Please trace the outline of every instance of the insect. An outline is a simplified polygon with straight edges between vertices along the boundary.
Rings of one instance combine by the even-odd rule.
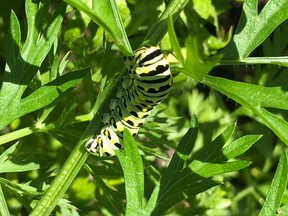
[[[134,52],[133,56],[124,58],[125,64],[129,72],[129,76],[125,76],[122,81],[122,86],[117,89],[116,98],[111,100],[109,105],[110,109],[110,113],[107,113],[102,116],[102,120],[105,126],[101,130],[100,134],[95,138],[88,141],[86,145],[87,152],[95,153],[98,152],[100,156],[111,156],[115,155],[115,150],[122,149],[121,141],[123,138],[123,134],[124,128],[127,128],[134,137],[136,135],[139,129],[144,123],[145,119],[156,105],[162,102],[167,97],[173,81],[173,78],[170,72],[169,64],[158,47],[142,47]]]

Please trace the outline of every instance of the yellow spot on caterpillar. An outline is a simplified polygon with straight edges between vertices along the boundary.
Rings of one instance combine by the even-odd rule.
[[[117,129],[120,133],[124,131],[124,128],[122,124],[121,123],[121,127],[117,127]],[[119,124],[119,126],[120,126],[120,125]]]

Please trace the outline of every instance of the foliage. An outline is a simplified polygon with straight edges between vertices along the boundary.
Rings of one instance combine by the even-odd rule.
[[[0,26],[0,66],[1,70],[0,111],[1,144],[0,165],[0,215],[124,215],[264,215],[287,214],[287,148],[288,143],[287,102],[287,33],[288,4],[286,0],[271,0],[261,6],[256,0],[244,0],[241,15],[234,33],[228,18],[239,19],[233,14],[228,14],[233,9],[230,1],[193,0],[149,1],[103,0],[99,1],[67,0],[63,2],[43,0],[26,0],[14,5],[9,3],[0,9],[3,22]],[[129,131],[124,131],[124,151],[116,152],[117,157],[103,158],[86,153],[84,146],[89,139],[99,132],[102,126],[100,116],[109,109],[107,105],[126,71],[120,56],[132,54],[132,50],[144,45],[159,45],[169,61],[174,77],[174,84],[168,99],[156,107],[134,140]],[[10,11],[8,5],[15,10]]]

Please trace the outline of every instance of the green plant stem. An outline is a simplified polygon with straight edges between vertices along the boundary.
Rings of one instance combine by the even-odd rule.
[[[76,116],[73,118],[72,122],[75,123],[90,121],[91,121],[92,117],[93,119],[94,113],[93,115],[90,111],[90,113],[82,115]]]
[[[2,145],[6,143],[10,142],[14,140],[17,140],[21,138],[32,134],[37,132],[41,132],[48,131],[54,128],[55,128],[55,126],[54,124],[50,124],[46,125],[45,123],[39,123],[32,126],[20,129],[1,136],[0,137],[0,145]]]
[[[0,185],[0,215],[10,215],[7,204],[7,202],[4,196],[1,184]]]
[[[54,129],[56,129],[55,125],[52,123],[48,124],[42,123],[36,123],[35,125],[19,129],[6,134],[0,136],[0,145],[2,145],[12,141],[17,140],[26,136],[39,132],[48,132]],[[72,122],[75,123],[85,122],[90,121],[93,117],[94,116],[90,113],[88,114],[76,116]]]
[[[38,203],[30,215],[33,216],[37,216],[41,215],[42,216],[49,215],[57,204],[60,199],[64,194],[68,188],[87,159],[89,154],[82,148],[84,145],[84,140],[81,140],[71,153],[70,155],[60,170],[57,176],[53,181],[51,185],[47,190],[42,198]]]
[[[288,57],[286,56],[282,56],[284,57],[248,57],[244,59],[224,59],[220,61],[217,65],[235,65],[248,65],[255,64],[253,65],[260,64],[269,64],[284,65],[288,66]]]
[[[282,56],[284,57],[248,57],[244,59],[223,59],[215,65],[218,66],[229,66],[246,65],[250,65],[269,64],[267,65],[276,64],[274,65],[284,66],[288,67],[288,57],[286,56]],[[173,68],[174,67],[182,69],[183,67],[183,65],[179,63],[173,63],[169,65]],[[203,59],[205,62],[205,60],[209,61],[209,59]]]

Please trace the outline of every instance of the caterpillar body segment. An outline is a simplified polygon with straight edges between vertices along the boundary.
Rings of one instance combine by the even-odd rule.
[[[101,130],[100,134],[95,138],[88,141],[86,145],[86,151],[93,153],[97,153],[101,156],[111,156],[115,155],[115,150],[122,149],[121,141],[123,138],[123,134],[124,128],[127,128],[134,137],[138,132],[139,128],[144,124],[146,118],[154,107],[160,103],[167,97],[173,82],[173,78],[170,72],[169,64],[158,47],[142,47],[134,52],[133,56],[124,58],[126,68],[127,67],[129,76],[125,76],[122,80],[122,86],[117,89],[116,94],[116,99],[112,99],[109,104],[110,112],[103,115],[102,120],[105,126]]]

